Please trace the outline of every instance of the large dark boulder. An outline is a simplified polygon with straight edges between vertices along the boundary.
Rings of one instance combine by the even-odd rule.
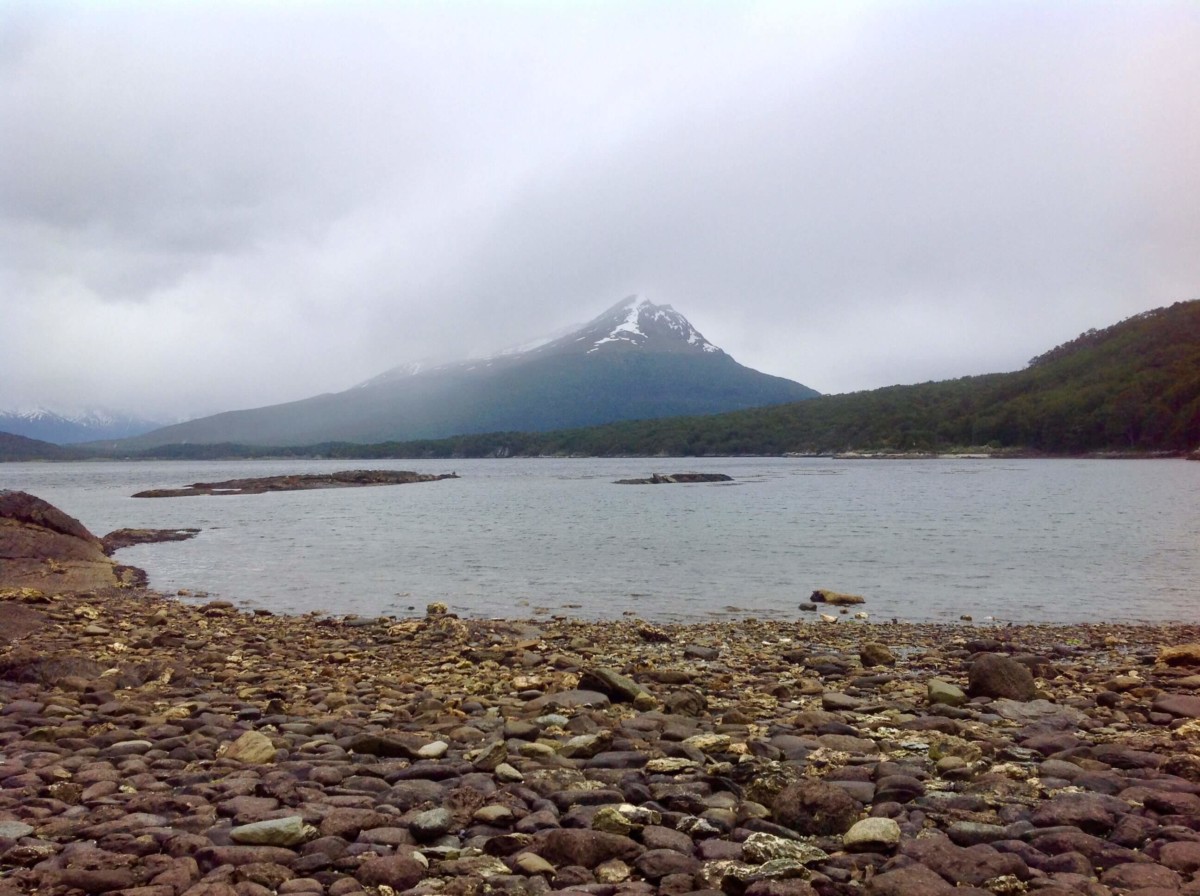
[[[822,836],[845,833],[858,819],[863,807],[843,788],[817,780],[803,780],[785,787],[776,797],[772,805],[772,816],[776,822],[802,834]]]
[[[1036,687],[1032,674],[1024,664],[1007,656],[991,653],[986,653],[981,655],[971,663],[968,673],[968,694],[973,697],[978,696],[997,698],[1006,698],[1022,702],[1036,699]]]
[[[587,829],[565,828],[547,831],[532,850],[556,866],[579,866],[590,869],[613,859],[619,859],[628,863],[634,861],[646,850],[635,841],[622,835]]]

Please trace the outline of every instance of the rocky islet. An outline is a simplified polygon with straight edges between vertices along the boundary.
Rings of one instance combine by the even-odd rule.
[[[134,494],[133,498],[158,498],[262,494],[270,492],[397,485],[439,481],[458,478],[457,473],[441,474],[423,474],[410,471],[386,470],[351,470],[324,474],[292,474],[264,477],[246,478],[213,482],[198,482],[180,488],[143,490]]]

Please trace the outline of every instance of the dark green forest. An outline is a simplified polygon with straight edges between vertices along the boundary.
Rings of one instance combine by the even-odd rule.
[[[251,448],[235,445],[176,445],[147,451],[133,456],[163,458],[284,457],[385,458],[456,458],[553,455],[634,456],[774,455],[792,453],[987,451],[1062,456],[1098,453],[1141,454],[1184,454],[1200,449],[1200,300],[1143,313],[1105,329],[1092,330],[1031,360],[1024,370],[815,398],[783,405],[715,415],[639,421],[542,433],[491,433],[432,440],[366,445],[342,443],[289,448]]]

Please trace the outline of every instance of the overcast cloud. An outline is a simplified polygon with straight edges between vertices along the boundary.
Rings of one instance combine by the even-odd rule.
[[[1011,369],[1082,330],[1200,295],[1200,7],[1196,2],[730,3],[51,3],[0,2],[0,409],[112,407],[161,415],[193,415],[336,392],[408,360],[486,355],[591,317],[631,292],[674,306],[743,364],[832,393]]]

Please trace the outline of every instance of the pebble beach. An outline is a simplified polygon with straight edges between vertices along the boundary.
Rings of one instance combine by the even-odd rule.
[[[872,894],[1200,894],[1200,628],[1193,626],[1008,626],[884,624],[839,618],[654,625],[636,619],[599,623],[567,619],[461,620],[436,605],[412,618],[334,618],[247,612],[225,602],[196,603],[129,586],[59,593],[25,586],[0,592],[0,895],[121,893],[136,896],[264,896],[268,894],[526,894],[790,896]]]

